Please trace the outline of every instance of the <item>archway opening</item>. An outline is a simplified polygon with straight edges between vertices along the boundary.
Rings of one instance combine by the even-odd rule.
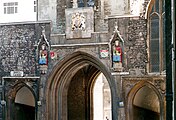
[[[160,120],[160,104],[159,99],[157,95],[152,89],[147,86],[145,86],[138,90],[138,91],[135,96],[133,100],[133,105],[132,103],[133,109],[133,119],[136,120]]]
[[[17,93],[16,93],[14,106],[13,110],[14,108],[14,120],[35,120],[35,100],[34,96],[30,90],[26,87],[21,87],[23,88],[19,89]]]
[[[68,88],[67,104],[68,110],[68,120],[85,120],[89,119],[94,120],[112,120],[112,116],[111,101],[111,95],[110,88],[108,82],[106,78],[98,69],[93,66],[89,65],[86,66],[82,68],[73,76]]]
[[[94,115],[93,120],[112,120],[112,116],[111,109],[112,111],[111,104],[111,95],[110,88],[108,82],[106,78],[103,74],[102,72],[97,78],[94,85],[93,92],[93,106],[94,110],[93,117]]]
[[[110,73],[104,64],[93,56],[86,53],[84,53],[79,51],[66,58],[58,64],[50,76],[48,80],[46,93],[47,101],[47,120],[56,119],[73,120],[93,120],[93,110],[94,112],[93,105],[93,90],[95,82],[99,74],[102,72],[106,78],[109,84],[111,93],[111,100],[112,108],[111,112],[112,116],[112,119],[117,119],[117,107],[116,103],[117,99],[116,95],[117,93],[116,89],[115,82],[110,74]]]
[[[86,119],[95,120],[100,120],[98,119],[105,120],[112,120],[112,116],[111,99],[111,95],[110,88],[108,82],[106,78],[98,69],[91,65],[86,65],[88,66],[85,66],[76,72],[74,76],[73,76],[68,88],[67,105],[68,109],[68,120],[88,120]]]

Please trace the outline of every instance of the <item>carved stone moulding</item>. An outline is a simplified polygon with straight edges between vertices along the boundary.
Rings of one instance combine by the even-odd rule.
[[[159,76],[158,77],[154,76],[155,77],[149,76],[145,76],[147,77],[123,77],[122,80],[122,86],[123,94],[124,98],[126,98],[131,90],[136,86],[139,86],[135,88],[139,89],[146,85],[145,83],[149,84],[150,85],[155,87],[160,93],[160,94],[164,95],[165,93],[165,77]]]

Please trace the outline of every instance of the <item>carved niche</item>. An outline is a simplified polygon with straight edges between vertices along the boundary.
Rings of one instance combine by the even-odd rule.
[[[119,30],[118,32],[118,27],[116,22],[115,24],[115,29],[113,34],[110,40],[111,48],[111,52],[112,68],[113,70],[119,72],[123,71],[123,60],[124,62],[123,57],[124,53],[123,49],[124,45],[124,41],[121,36]]]
[[[43,25],[42,30],[41,38],[39,39],[38,46],[38,61],[40,69],[40,73],[43,74],[45,74],[47,72],[48,66],[48,62],[49,58],[48,60],[49,57],[50,45],[47,39],[46,40],[45,29]]]

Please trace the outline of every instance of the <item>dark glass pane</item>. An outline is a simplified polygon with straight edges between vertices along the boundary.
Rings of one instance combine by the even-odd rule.
[[[18,4],[18,2],[15,2],[16,7]]]
[[[3,120],[3,107],[1,103],[0,106],[0,120]],[[2,96],[1,98],[2,94],[0,94],[0,101],[2,101]]]
[[[162,22],[163,28],[163,68],[165,71],[166,67],[166,50],[165,41],[166,43],[165,38],[165,34],[164,30],[165,26],[165,13],[163,16],[163,24]]]
[[[165,12],[165,0],[162,0],[162,12]]]
[[[159,50],[158,52],[154,52],[150,51],[152,52],[150,56],[150,60],[151,72],[159,72]]]
[[[15,7],[15,13],[19,12],[18,11],[17,7]]]
[[[4,2],[4,6],[7,6],[9,4],[5,3]]]
[[[4,7],[4,14],[8,13],[6,11],[6,7]]]
[[[159,0],[155,0],[155,10],[158,14],[159,12]]]
[[[158,52],[159,50],[159,39],[151,39],[150,46],[151,51],[154,52]]]
[[[81,0],[76,1],[78,2],[78,7],[84,7],[84,2],[85,1]]]
[[[150,60],[151,72],[159,72],[159,39],[158,41],[154,40],[156,42],[151,42],[154,44],[150,45],[151,50],[150,48]]]
[[[38,11],[37,10],[37,6],[34,6],[34,12]]]
[[[152,65],[151,68],[151,72],[159,72],[159,65]]]
[[[150,66],[151,72],[159,72],[159,17],[156,15],[152,15],[151,19],[150,34]]]
[[[94,0],[88,0],[87,5],[89,7],[93,7],[94,5]]]
[[[152,39],[157,38],[159,38],[159,17],[157,15],[153,15],[151,18],[151,37]]]

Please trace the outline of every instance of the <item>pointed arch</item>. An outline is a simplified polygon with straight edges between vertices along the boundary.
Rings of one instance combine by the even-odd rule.
[[[7,119],[12,119],[11,117],[13,116],[14,110],[14,105],[16,96],[19,90],[23,88],[24,87],[25,87],[30,91],[34,98],[35,106],[34,105],[35,109],[35,119],[37,119],[37,99],[38,101],[37,94],[33,89],[34,88],[32,88],[28,85],[27,84],[27,83],[20,81],[16,80],[19,82],[17,82],[13,85],[11,86],[7,94],[8,96],[8,102],[7,100],[8,104],[8,106],[7,117],[6,115]]]
[[[134,120],[133,115],[133,101],[135,97],[135,96],[142,88],[147,87],[153,91],[157,96],[159,101],[159,103],[160,109],[159,107],[160,115],[160,120],[164,120],[164,108],[163,110],[164,106],[164,99],[156,87],[152,84],[146,81],[142,81],[138,83],[130,90],[129,94],[128,92],[126,107],[127,120]]]
[[[164,1],[160,0],[150,0],[150,1],[147,8],[146,14],[145,16],[148,21],[147,28],[148,33],[147,35],[148,41],[147,39],[148,49],[148,57],[150,62],[149,62],[147,66],[148,68],[148,72],[153,73],[153,72],[158,73],[163,73],[165,70],[165,52],[164,39],[163,28],[164,30],[163,17],[165,11],[164,8]]]
[[[36,100],[37,98],[37,96],[33,89],[24,82],[20,82],[22,81],[15,83],[11,88],[9,92],[8,90],[8,94],[7,92],[8,96],[12,96],[10,98],[14,100],[17,93],[22,87],[26,87],[28,90],[29,88],[29,90],[33,95]]]
[[[113,107],[112,113],[113,119],[117,119],[117,115],[116,110],[117,112],[117,106],[116,104],[118,100],[117,95],[116,86],[115,82],[112,77],[109,70],[107,68],[102,62],[95,57],[87,53],[86,53],[78,51],[71,55],[66,57],[55,66],[49,77],[46,88],[46,106],[47,120],[51,120],[62,119],[67,120],[67,92],[69,84],[71,80],[71,79],[77,71],[84,67],[88,65],[91,65],[95,67],[96,68],[92,74],[92,82],[94,82],[93,80],[100,71],[104,74],[107,79],[108,82],[111,90],[112,101]],[[88,88],[91,88],[91,83],[90,83]]]
[[[18,103],[27,105],[35,107],[35,99],[33,94],[30,89],[25,86],[21,87],[23,88],[20,88],[16,94],[15,99],[15,103]]]
[[[149,14],[152,9],[153,5],[155,1],[156,0],[150,0],[147,5],[147,6],[145,14],[145,19],[147,19]]]

